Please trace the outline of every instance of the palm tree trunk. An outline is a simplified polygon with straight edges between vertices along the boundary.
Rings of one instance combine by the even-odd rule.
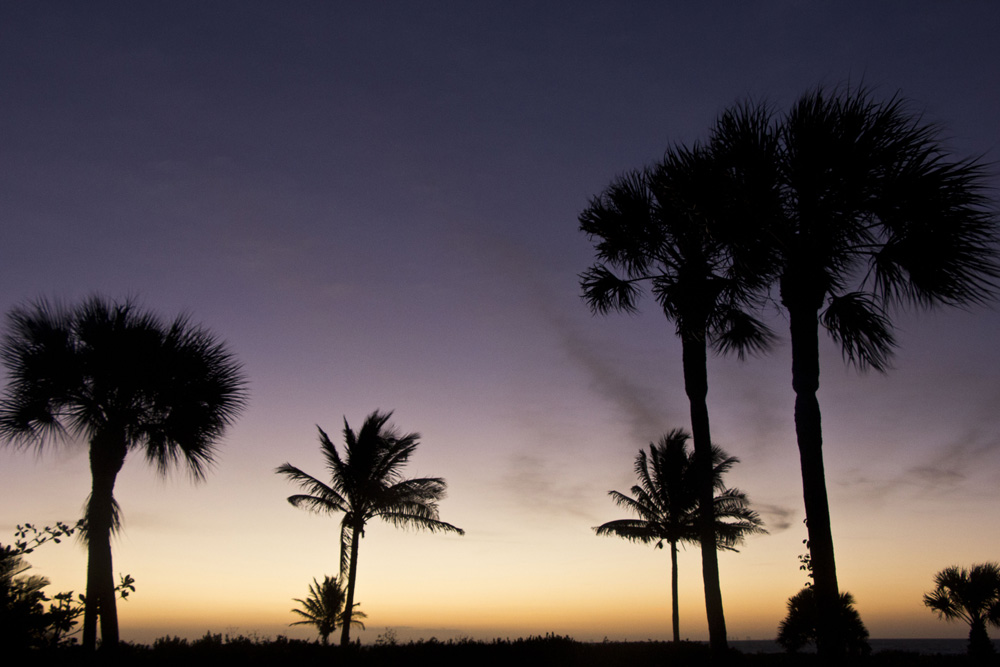
[[[969,641],[967,647],[967,651],[968,655],[979,660],[984,661],[996,653],[993,643],[989,638],[986,628],[986,620],[982,617],[978,616],[971,621],[970,626]]]
[[[672,623],[673,639],[674,643],[680,643],[679,628],[679,604],[677,552],[676,542],[670,542],[671,562],[672,616]]]
[[[829,662],[839,661],[844,656],[844,645],[839,620],[840,601],[822,449],[821,415],[817,395],[819,386],[818,309],[809,304],[801,305],[786,302],[790,322],[793,386],[795,393],[795,424],[800,460],[807,528],[817,610],[817,651],[822,658]]]
[[[348,575],[347,592],[342,624],[341,647],[347,647],[350,643],[350,631],[353,612],[355,587],[357,568],[359,541],[361,537],[362,527],[356,525],[352,528],[351,549]]]
[[[98,435],[91,441],[90,456],[92,476],[92,489],[87,508],[87,531],[88,561],[83,636],[83,648],[88,651],[96,650],[98,617],[100,620],[102,649],[115,649],[119,641],[118,622],[114,586],[112,556],[110,538],[114,522],[114,506],[113,489],[117,475],[123,464],[126,450],[123,441]]]
[[[682,353],[685,390],[689,398],[700,513],[700,540],[706,609],[711,650],[716,654],[726,651],[728,647],[717,556],[712,476],[712,449],[707,401],[707,352],[705,331],[703,327],[699,334],[682,334]]]

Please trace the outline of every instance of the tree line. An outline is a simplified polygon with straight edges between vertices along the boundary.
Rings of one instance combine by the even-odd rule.
[[[993,299],[998,275],[995,218],[986,195],[986,166],[978,159],[952,160],[941,143],[939,127],[926,123],[898,96],[882,102],[864,88],[817,88],[779,115],[764,104],[746,102],[723,111],[702,143],[669,146],[661,161],[616,178],[579,216],[580,229],[593,241],[597,261],[579,277],[583,297],[594,313],[636,312],[642,292],[648,290],[681,339],[683,381],[690,408],[691,435],[675,429],[635,460],[638,483],[630,496],[613,491],[611,498],[640,517],[606,523],[595,531],[670,547],[674,563],[678,541],[699,543],[710,643],[714,652],[728,647],[717,554],[764,528],[742,491],[725,488],[720,476],[735,462],[712,444],[708,405],[708,352],[749,356],[766,353],[775,336],[763,315],[768,307],[781,307],[787,319],[791,339],[794,422],[801,466],[818,652],[827,660],[840,660],[846,650],[823,460],[819,401],[819,332],[823,328],[841,348],[848,364],[885,373],[895,345],[891,315],[900,307],[962,306]],[[96,648],[98,622],[105,647],[118,644],[118,629],[110,536],[121,524],[113,486],[129,452],[138,451],[161,472],[182,461],[197,478],[203,476],[222,434],[247,407],[247,379],[236,357],[208,331],[182,316],[168,323],[129,300],[120,302],[94,296],[72,309],[43,300],[10,311],[0,353],[9,377],[0,405],[0,439],[17,447],[39,447],[61,437],[89,443],[92,484],[83,531],[89,553],[82,644]],[[299,613],[310,623],[324,600],[335,607],[344,645],[357,618],[354,599],[359,543],[371,518],[437,531],[464,532],[439,518],[437,503],[445,494],[441,478],[404,479],[401,471],[418,445],[417,433],[400,434],[388,421],[392,413],[374,411],[356,433],[344,419],[344,456],[320,428],[320,445],[331,480],[328,484],[287,463],[275,470],[303,489],[288,502],[311,511],[341,514],[340,580],[317,581]],[[674,638],[678,639],[674,564]],[[688,457],[683,444],[691,438],[694,452]],[[324,641],[334,628],[320,627]]]

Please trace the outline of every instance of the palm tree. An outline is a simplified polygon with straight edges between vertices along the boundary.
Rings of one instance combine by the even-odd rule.
[[[979,160],[949,161],[938,139],[938,129],[908,112],[902,99],[875,102],[865,89],[826,92],[822,88],[804,95],[776,125],[762,107],[744,124],[718,124],[715,140],[766,147],[747,164],[734,163],[734,171],[753,179],[760,196],[742,207],[759,232],[759,243],[771,244],[772,278],[779,288],[780,302],[788,314],[792,354],[792,382],[795,395],[795,421],[819,620],[817,650],[829,659],[837,659],[845,649],[836,629],[840,603],[822,450],[821,416],[817,395],[819,384],[819,327],[824,327],[841,347],[846,361],[864,369],[886,370],[895,343],[888,310],[901,305],[929,306],[974,304],[991,298],[997,276],[994,220],[984,193],[986,171]],[[773,165],[761,171],[762,160]]]
[[[793,653],[817,640],[817,610],[814,587],[808,585],[789,599],[787,604],[788,612],[780,624],[776,642],[789,652]],[[839,634],[843,637],[846,653],[855,657],[869,654],[871,650],[868,640],[869,633],[854,605],[856,601],[848,591],[840,594],[838,621]]]
[[[442,478],[403,479],[402,470],[418,445],[419,434],[413,433],[402,435],[388,423],[392,413],[375,411],[367,417],[357,435],[344,419],[345,454],[343,459],[325,432],[319,427],[320,447],[331,475],[331,483],[327,485],[286,462],[275,470],[297,484],[306,492],[287,498],[293,506],[325,513],[344,512],[341,524],[340,575],[347,576],[347,593],[341,639],[341,646],[349,645],[356,580],[359,543],[368,520],[378,517],[396,526],[464,534],[464,530],[439,520],[437,502],[445,496],[446,484]]]
[[[99,616],[103,647],[114,648],[119,641],[110,535],[119,525],[120,510],[112,494],[116,478],[130,450],[141,449],[146,459],[163,474],[182,457],[195,479],[200,479],[213,458],[215,444],[246,404],[245,380],[239,364],[221,342],[183,316],[166,325],[153,314],[139,310],[131,301],[111,302],[95,295],[71,310],[42,301],[11,311],[0,354],[8,372],[8,384],[0,404],[0,437],[16,445],[42,447],[46,442],[65,437],[89,442],[92,490],[86,506],[88,562],[83,644],[89,651],[95,649]]]
[[[987,623],[1000,627],[1000,565],[994,562],[974,565],[969,569],[952,566],[939,572],[935,577],[936,590],[923,596],[924,604],[937,613],[939,617],[948,620],[962,619],[970,625],[968,651],[970,655],[981,656],[993,654],[995,650],[986,630]]]
[[[634,467],[639,483],[631,488],[632,497],[617,491],[608,492],[618,505],[636,514],[640,518],[611,521],[595,528],[597,535],[612,535],[643,543],[655,543],[657,548],[663,548],[663,542],[670,544],[672,597],[672,626],[674,642],[680,642],[679,623],[677,545],[684,542],[696,544],[700,542],[699,513],[699,499],[695,482],[695,456],[687,450],[688,434],[681,429],[673,429],[660,438],[659,444],[650,443],[650,455],[640,449]],[[735,546],[742,543],[745,535],[767,533],[758,514],[749,508],[749,502],[742,490],[725,488],[722,478],[739,460],[735,457],[729,457],[717,446],[712,451],[716,549],[736,551]]]
[[[750,160],[761,148],[742,144],[724,145],[713,142],[707,147],[671,148],[660,163],[641,172],[634,171],[617,179],[579,215],[580,228],[594,243],[599,262],[580,276],[583,295],[594,314],[605,314],[612,310],[634,313],[643,282],[649,284],[653,295],[681,339],[684,385],[689,398],[699,494],[702,566],[711,647],[715,652],[727,649],[726,629],[717,561],[713,495],[711,438],[707,401],[707,346],[720,353],[735,352],[740,356],[767,348],[771,332],[744,309],[753,302],[752,295],[766,283],[764,269],[756,265],[769,259],[754,243],[755,236],[742,237],[743,227],[727,223],[739,195],[757,196],[758,190],[732,179],[741,173],[728,168],[732,152]],[[729,120],[743,122],[736,114]]]
[[[337,626],[345,621],[345,594],[342,584],[334,577],[325,576],[322,585],[314,579],[310,589],[309,596],[305,599],[295,599],[303,608],[290,610],[305,619],[289,625],[314,625],[320,634],[323,645],[327,645],[329,635],[335,630]],[[364,631],[365,627],[361,619],[367,618],[366,614],[355,608],[360,605],[356,602],[352,611],[350,623]]]

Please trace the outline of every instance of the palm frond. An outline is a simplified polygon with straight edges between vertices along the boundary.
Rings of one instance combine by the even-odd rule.
[[[637,312],[636,302],[643,292],[637,283],[638,279],[624,279],[619,277],[604,265],[595,265],[579,276],[584,298],[593,313],[598,314],[606,314],[612,311],[631,313]]]
[[[877,304],[871,295],[860,292],[854,292],[842,295],[831,296],[827,307],[822,316],[822,322],[836,342],[840,344],[845,360],[864,371],[869,367],[884,373],[889,367],[889,363],[895,343],[891,323],[883,309]]]

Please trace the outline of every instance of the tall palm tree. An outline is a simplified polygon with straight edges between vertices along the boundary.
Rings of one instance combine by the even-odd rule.
[[[397,526],[464,534],[464,530],[439,520],[437,502],[445,496],[446,484],[442,478],[403,479],[402,470],[419,443],[419,434],[413,433],[402,435],[388,423],[392,413],[375,411],[367,417],[359,432],[355,433],[344,418],[345,453],[343,458],[325,432],[319,426],[320,446],[332,479],[328,485],[286,462],[275,470],[297,484],[306,492],[287,498],[293,506],[323,513],[344,512],[341,523],[340,576],[347,576],[347,594],[341,640],[343,646],[349,645],[356,580],[359,543],[368,521],[376,517]]]
[[[684,386],[689,399],[701,514],[700,537],[707,618],[712,649],[719,652],[728,648],[717,557],[713,497],[711,434],[707,404],[707,347],[720,353],[735,352],[740,356],[765,349],[771,340],[768,329],[745,310],[753,301],[753,293],[767,283],[760,278],[767,272],[757,264],[767,262],[766,245],[754,244],[755,235],[741,236],[746,227],[728,223],[739,198],[759,194],[732,177],[745,175],[728,167],[734,154],[751,161],[761,148],[736,141],[727,146],[713,142],[705,146],[670,148],[661,162],[643,171],[633,171],[617,179],[579,215],[580,228],[594,243],[599,262],[580,276],[583,295],[594,314],[605,314],[611,311],[634,312],[644,283],[649,285],[651,292],[681,339]],[[739,114],[732,114],[728,122],[745,123]]]
[[[749,164],[734,163],[734,172],[751,175],[761,195],[742,206],[758,231],[760,243],[771,244],[772,276],[789,319],[796,428],[816,598],[820,618],[817,641],[819,653],[833,660],[845,651],[837,625],[840,603],[822,449],[821,413],[816,394],[819,387],[819,330],[822,325],[841,347],[846,361],[864,369],[886,370],[895,343],[889,313],[896,306],[972,305],[992,297],[997,276],[995,222],[985,194],[986,171],[978,160],[950,161],[938,138],[939,130],[908,111],[903,100],[895,97],[885,102],[875,101],[865,89],[808,92],[775,124],[764,109],[748,116],[754,122],[716,126],[717,141],[765,146],[770,169],[761,170],[760,154]]]
[[[119,639],[110,536],[119,524],[119,509],[113,495],[115,480],[129,452],[138,449],[162,473],[182,458],[195,478],[200,479],[213,459],[215,444],[246,404],[246,383],[239,364],[221,342],[183,316],[168,324],[129,301],[113,302],[95,295],[71,310],[42,301],[9,312],[7,330],[0,348],[0,357],[8,370],[8,384],[0,404],[0,437],[16,445],[39,447],[62,436],[89,442],[92,490],[86,505],[88,564],[83,646],[92,651],[96,646],[98,616],[100,620],[103,647],[114,648]]]
[[[968,651],[970,655],[981,656],[996,653],[987,633],[987,623],[1000,627],[1000,565],[994,562],[973,565],[969,570],[952,565],[935,575],[935,590],[923,596],[924,604],[937,613],[939,617],[948,620],[962,619],[970,625]]]
[[[344,608],[346,596],[343,586],[336,577],[325,576],[322,584],[314,580],[309,590],[309,596],[305,599],[293,599],[300,604],[302,609],[297,608],[290,610],[304,619],[294,622],[289,625],[312,625],[316,627],[320,635],[323,645],[327,645],[329,636],[337,626],[345,621],[345,612]],[[355,603],[351,616],[350,623],[362,630],[366,629],[361,619],[367,618],[365,613],[357,609],[359,605]]]
[[[643,543],[655,543],[657,548],[663,548],[664,541],[670,545],[671,566],[672,614],[673,641],[680,642],[679,624],[677,543],[700,543],[699,498],[695,481],[695,456],[687,448],[688,434],[681,429],[674,429],[661,437],[659,443],[650,443],[650,455],[640,449],[634,467],[639,483],[631,488],[632,497],[617,491],[608,492],[618,505],[636,514],[639,518],[611,521],[595,528],[597,535],[612,535]],[[736,551],[735,547],[743,542],[745,535],[767,533],[757,512],[750,509],[746,495],[738,489],[726,489],[722,478],[739,460],[735,457],[729,457],[718,447],[713,446],[712,451],[716,549]]]

